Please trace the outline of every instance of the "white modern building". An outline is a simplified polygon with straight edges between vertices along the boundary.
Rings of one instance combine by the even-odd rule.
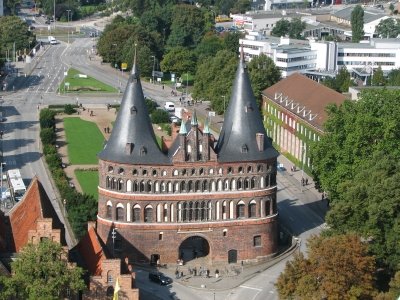
[[[270,57],[280,69],[284,78],[294,73],[298,72],[321,78],[328,76],[333,76],[341,67],[345,66],[354,76],[363,80],[372,73],[372,69],[376,69],[380,66],[385,73],[387,73],[394,69],[400,68],[400,39],[382,39],[372,38],[371,40],[358,43],[341,43],[320,41],[296,40],[285,38],[279,38],[268,36],[264,36],[256,32],[251,32],[238,42],[243,45],[243,49],[246,60],[250,61],[254,57],[263,53]]]

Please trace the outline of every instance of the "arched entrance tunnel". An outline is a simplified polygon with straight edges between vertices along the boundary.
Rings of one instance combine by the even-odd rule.
[[[210,247],[208,242],[205,238],[198,236],[191,236],[184,240],[181,244],[179,248],[179,258],[186,262],[190,261],[194,259],[208,256],[210,251]]]

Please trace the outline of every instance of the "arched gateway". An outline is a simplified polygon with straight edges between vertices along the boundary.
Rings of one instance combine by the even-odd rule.
[[[242,56],[236,74],[229,103],[218,139],[211,133],[209,118],[200,124],[195,109],[190,116],[184,115],[179,130],[176,124],[172,125],[172,139],[159,147],[149,115],[141,84],[139,71],[136,62],[133,66],[112,132],[104,148],[99,155],[99,192],[97,226],[98,235],[113,254],[134,262],[148,261],[153,264],[176,263],[179,258],[188,261],[198,258],[211,262],[234,262],[269,256],[278,251],[278,219],[276,199],[277,188],[276,181],[278,152],[274,149],[264,127],[264,123],[251,87],[248,71]],[[114,227],[116,232],[115,240],[111,237]]]
[[[210,247],[208,241],[204,238],[200,236],[192,236],[187,238],[180,244],[179,249],[179,258],[183,260],[185,262],[187,262],[194,259],[202,257],[206,257],[209,255],[210,251]]]

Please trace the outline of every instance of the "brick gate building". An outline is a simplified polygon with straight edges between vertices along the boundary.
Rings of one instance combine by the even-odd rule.
[[[205,257],[210,262],[234,262],[273,255],[277,250],[278,230],[276,196],[276,169],[278,152],[273,148],[264,128],[261,116],[252,91],[246,67],[242,57],[239,64],[229,105],[218,142],[214,142],[207,122],[200,128],[195,111],[190,119],[182,122],[179,133],[169,149],[162,151],[158,146],[146,106],[136,62],[134,64],[112,133],[104,149],[99,155],[99,191],[97,231],[104,243],[117,257],[128,257],[132,261],[145,261],[171,263],[181,259],[187,261],[197,257]]]

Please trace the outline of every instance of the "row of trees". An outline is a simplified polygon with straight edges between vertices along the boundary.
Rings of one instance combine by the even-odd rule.
[[[376,28],[376,32],[380,37],[385,38],[395,38],[399,36],[400,34],[400,19],[388,18],[387,19],[381,20],[377,27]]]
[[[69,185],[69,182],[61,166],[62,162],[58,154],[55,144],[56,139],[55,132],[55,119],[56,111],[49,109],[42,109],[40,113],[39,121],[41,130],[40,135],[43,146],[43,152],[45,159],[52,174],[53,178],[62,198],[66,200],[66,207],[68,214],[68,218],[75,235],[79,240],[86,232],[87,222],[90,221],[96,220],[97,212],[97,201],[93,196],[79,193]]]
[[[175,73],[177,78],[195,74],[192,95],[195,99],[209,100],[213,109],[220,113],[224,111],[224,100],[222,96],[226,96],[225,101],[229,99],[230,91],[238,59],[239,39],[242,33],[236,32],[221,35],[213,33],[210,10],[190,5],[180,4],[177,5],[157,5],[151,10],[145,12],[139,17],[116,17],[112,23],[104,31],[98,42],[98,50],[104,61],[109,62],[113,66],[126,62],[130,68],[133,60],[135,45],[137,45],[137,59],[141,71],[144,76],[150,77],[154,67],[160,61],[161,70],[166,73]],[[271,59],[263,56],[254,59],[249,65],[252,83],[256,96],[260,96],[262,90],[280,80],[280,72]]]
[[[298,18],[293,18],[292,20],[282,19],[277,22],[276,23],[271,32],[271,35],[274,36],[280,37],[284,36],[288,36],[289,38],[302,39],[303,39],[302,35],[301,34],[306,27],[306,23],[302,21]]]

